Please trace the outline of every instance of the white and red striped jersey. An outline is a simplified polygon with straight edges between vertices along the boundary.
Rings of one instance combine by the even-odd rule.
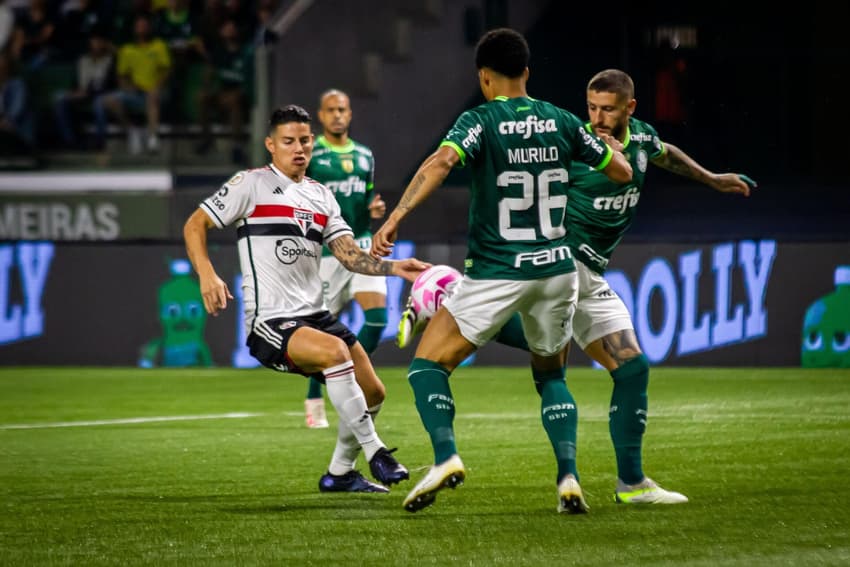
[[[237,173],[214,194],[201,203],[201,207],[220,229],[235,223],[237,227],[238,249],[241,267],[246,332],[251,333],[254,323],[272,318],[306,316],[325,310],[319,268],[323,243],[328,243],[343,235],[353,235],[352,230],[344,220],[334,195],[323,185],[307,177],[297,184],[272,165],[264,167]]]

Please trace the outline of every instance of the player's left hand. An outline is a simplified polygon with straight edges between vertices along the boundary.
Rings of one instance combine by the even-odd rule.
[[[408,259],[393,261],[392,271],[393,275],[401,277],[408,281],[413,282],[420,273],[432,266],[432,264],[425,262],[423,262],[415,258],[408,258]]]
[[[386,202],[382,199],[380,194],[376,193],[373,199],[368,206],[368,211],[369,209],[371,219],[378,219],[383,218],[386,212]]]
[[[713,181],[712,187],[718,191],[725,193],[735,193],[740,194],[746,197],[750,195],[751,190],[757,188],[757,183],[747,176],[743,174],[727,173],[717,175]]]

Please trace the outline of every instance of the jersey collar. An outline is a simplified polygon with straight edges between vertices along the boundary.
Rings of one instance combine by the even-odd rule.
[[[320,135],[317,139],[317,144],[318,144],[336,153],[348,153],[354,150],[355,146],[354,141],[349,138],[348,143],[343,146],[334,146],[329,143],[324,135]]]
[[[502,102],[512,100],[512,99],[506,96],[502,95],[498,95],[492,100]],[[532,101],[536,100],[531,97],[527,96],[523,96],[521,97],[514,97],[517,98],[523,98]]]
[[[276,167],[273,163],[269,163],[269,166],[272,171],[277,175],[287,180],[291,183],[295,183],[294,181]]]

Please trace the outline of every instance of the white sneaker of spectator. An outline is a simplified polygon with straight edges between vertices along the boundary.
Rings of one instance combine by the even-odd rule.
[[[147,140],[147,151],[150,153],[155,153],[159,151],[160,144],[157,134],[149,134]]]
[[[142,138],[143,134],[142,129],[135,127],[131,127],[128,131],[128,137],[127,141],[129,154],[136,156],[142,152]]]

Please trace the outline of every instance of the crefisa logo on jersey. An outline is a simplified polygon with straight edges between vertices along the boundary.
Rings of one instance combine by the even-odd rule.
[[[301,246],[293,239],[289,238],[285,238],[276,241],[275,246],[275,254],[279,261],[287,265],[293,264],[297,260],[302,257],[315,258],[316,254],[311,250]]]

